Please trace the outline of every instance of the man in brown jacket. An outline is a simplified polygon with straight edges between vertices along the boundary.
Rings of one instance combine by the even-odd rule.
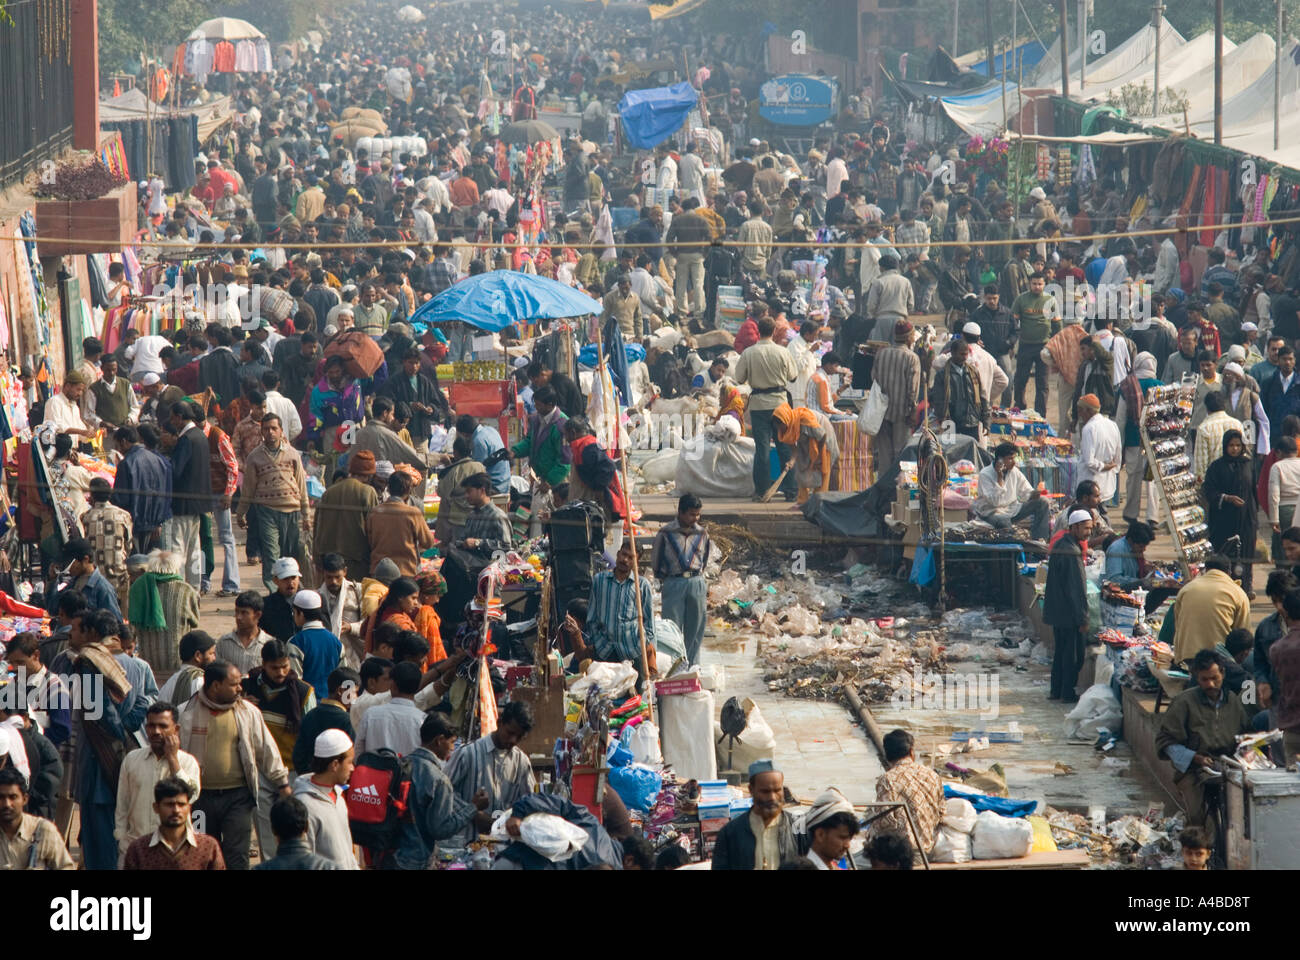
[[[412,477],[404,471],[394,472],[388,482],[389,498],[370,511],[366,519],[366,528],[370,546],[371,571],[384,559],[391,559],[397,566],[402,576],[413,577],[418,571],[421,553],[435,545],[435,540],[422,511],[406,502],[413,486]]]

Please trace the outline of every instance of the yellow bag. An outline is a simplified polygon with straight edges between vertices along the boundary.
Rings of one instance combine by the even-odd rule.
[[[1044,852],[1057,852],[1057,847],[1051,832],[1050,826],[1046,818],[1041,816],[1030,816],[1028,820],[1033,829],[1033,837],[1029,853]]]

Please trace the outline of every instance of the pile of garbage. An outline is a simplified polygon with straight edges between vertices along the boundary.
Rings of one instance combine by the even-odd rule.
[[[1125,815],[1106,822],[1095,822],[1080,814],[1046,808],[1047,819],[1059,849],[1086,849],[1095,867],[1105,869],[1175,869],[1182,864],[1181,848],[1177,838],[1185,826],[1181,812],[1166,818],[1156,806],[1147,816]]]

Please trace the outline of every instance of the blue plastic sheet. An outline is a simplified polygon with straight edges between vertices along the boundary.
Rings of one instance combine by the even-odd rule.
[[[662,785],[662,776],[651,768],[641,765],[631,765],[609,769],[608,781],[628,808],[646,812],[652,809]]]
[[[700,93],[688,82],[684,81],[671,86],[630,91],[618,103],[624,135],[632,146],[639,149],[650,149],[664,141],[682,126],[691,110],[696,108]]]
[[[490,271],[460,281],[419,307],[408,321],[417,332],[422,332],[433,324],[459,320],[479,329],[498,332],[516,322],[577,317],[603,312],[602,304],[580,291],[551,279],[515,271]]]
[[[1020,800],[962,792],[954,789],[946,783],[943,788],[945,799],[958,798],[968,800],[977,812],[988,810],[1007,817],[1026,817],[1033,814],[1037,806],[1037,800]]]
[[[578,354],[578,361],[581,365],[591,368],[597,367],[597,356],[596,343],[592,342],[581,348]],[[639,344],[624,344],[625,356],[629,364],[644,360],[646,353],[645,349]]]

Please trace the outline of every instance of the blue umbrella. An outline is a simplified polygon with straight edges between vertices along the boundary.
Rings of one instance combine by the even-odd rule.
[[[409,323],[420,332],[432,324],[460,321],[483,330],[500,331],[517,322],[575,317],[603,312],[602,304],[584,293],[554,280],[520,272],[499,270],[487,272],[460,281],[419,307],[410,318]]]

